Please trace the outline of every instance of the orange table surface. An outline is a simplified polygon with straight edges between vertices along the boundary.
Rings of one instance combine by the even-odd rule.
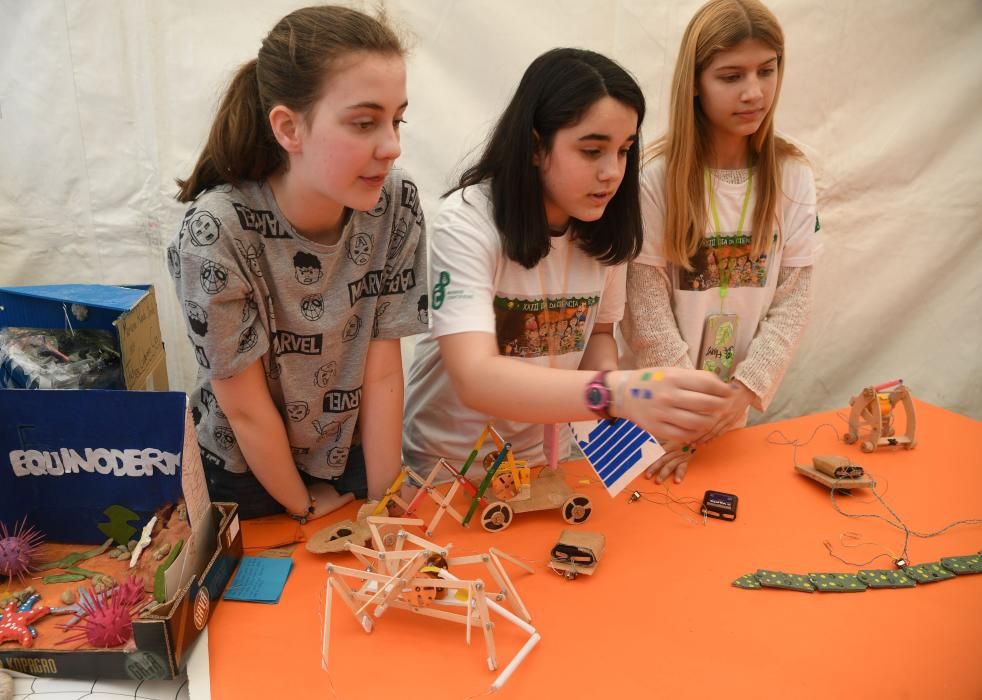
[[[543,639],[496,695],[505,698],[739,697],[852,698],[982,698],[982,574],[912,588],[841,594],[735,589],[730,581],[761,568],[797,573],[858,571],[828,556],[823,540],[845,559],[861,562],[884,550],[901,551],[904,533],[877,519],[849,519],[833,510],[828,489],[793,472],[792,447],[769,445],[768,435],[779,429],[789,438],[805,441],[817,426],[828,423],[842,436],[844,410],[734,431],[699,449],[683,484],[671,488],[673,496],[701,499],[706,489],[734,493],[740,498],[735,522],[708,520],[644,500],[628,504],[629,489],[612,500],[597,480],[583,461],[565,465],[568,482],[593,500],[593,516],[579,528],[605,533],[607,545],[596,574],[567,581],[547,568],[549,552],[565,525],[558,511],[517,514],[508,530],[493,534],[444,518],[431,540],[454,545],[451,555],[471,554],[493,546],[533,565],[534,575],[505,563]],[[320,656],[327,557],[309,554],[301,544],[293,554],[295,564],[278,605],[222,601],[208,627],[212,696],[217,700],[252,698],[463,698],[484,694],[497,674],[487,669],[483,639],[478,630],[467,647],[463,626],[392,609],[377,620],[374,632],[366,635],[338,596],[334,596],[329,672],[322,671]],[[797,453],[801,463],[820,453],[847,455],[876,477],[888,503],[914,531],[932,532],[955,520],[982,518],[982,423],[917,401],[918,435],[915,450],[881,449],[870,455],[837,440],[827,427]],[[930,539],[910,538],[909,555],[913,564],[982,550],[982,525],[966,525]],[[242,523],[246,548],[276,545],[297,530],[294,522],[280,517]],[[500,670],[528,636],[493,613]],[[888,515],[867,490],[838,500],[846,512]],[[356,511],[354,503],[333,517],[304,526],[307,536]],[[854,530],[872,545],[849,549],[840,545],[840,534]],[[451,569],[458,577],[491,580],[483,566]],[[665,490],[641,478],[631,487],[651,493]],[[340,565],[358,566],[352,556],[343,553],[329,558]],[[891,568],[883,557],[866,568]],[[427,520],[435,505],[420,509]]]

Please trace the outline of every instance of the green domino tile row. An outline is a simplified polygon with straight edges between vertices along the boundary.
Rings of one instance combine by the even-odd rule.
[[[982,573],[982,552],[972,555],[941,558],[941,563],[944,567],[957,575]]]
[[[755,576],[762,587],[778,588],[806,592],[813,592],[815,588],[809,578],[803,575],[766,570],[761,569],[756,572]]]
[[[932,562],[909,567],[905,570],[907,574],[919,584],[924,584],[954,578],[955,574],[943,566],[938,562]]]
[[[736,587],[750,589],[757,589],[761,588],[761,585],[753,574],[747,574],[737,579],[732,582],[732,585]]]
[[[777,588],[807,592],[861,592],[871,588],[911,588],[919,584],[924,584],[951,579],[957,576],[982,573],[982,552],[971,555],[943,558],[938,562],[931,562],[899,569],[860,570],[858,574],[838,573],[812,573],[804,575],[762,569],[742,576],[732,582],[733,586],[746,589]]]
[[[820,592],[861,592],[866,590],[868,586],[866,582],[862,580],[855,574],[841,573],[812,573],[808,575],[814,585],[816,590]]]
[[[870,588],[911,588],[917,585],[915,580],[907,575],[905,571],[900,569],[881,569],[877,570],[862,570],[858,573],[858,577],[869,585]]]

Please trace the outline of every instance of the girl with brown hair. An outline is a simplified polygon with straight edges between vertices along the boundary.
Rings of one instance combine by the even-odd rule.
[[[400,338],[426,329],[419,306],[426,290],[423,221],[416,184],[393,165],[401,151],[399,131],[407,105],[404,50],[396,34],[382,21],[343,7],[321,6],[300,9],[281,19],[264,40],[257,56],[239,69],[221,103],[205,147],[189,178],[179,181],[178,199],[189,204],[183,223],[167,254],[200,369],[191,402],[212,500],[238,501],[244,518],[285,511],[301,521],[326,514],[353,497],[380,496],[399,470],[403,391]]]

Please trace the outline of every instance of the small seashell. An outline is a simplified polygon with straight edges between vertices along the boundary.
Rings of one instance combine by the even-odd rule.
[[[12,700],[14,691],[13,680],[11,676],[2,670],[0,670],[0,700]]]

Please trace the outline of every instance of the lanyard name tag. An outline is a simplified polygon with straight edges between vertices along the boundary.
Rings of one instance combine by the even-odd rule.
[[[730,380],[734,366],[734,348],[739,319],[736,314],[729,313],[709,314],[705,322],[699,357],[698,368],[714,372],[721,380],[725,382]]]
[[[727,382],[731,379],[734,368],[735,342],[739,319],[736,314],[723,313],[723,307],[728,293],[731,270],[722,273],[719,283],[720,313],[711,314],[706,317],[697,368],[714,372],[722,381]],[[714,233],[718,236],[722,231],[716,205],[710,172],[708,168],[704,170],[706,189],[708,196],[713,223],[715,227]],[[748,179],[736,232],[743,233],[753,182],[753,170],[748,162]]]

